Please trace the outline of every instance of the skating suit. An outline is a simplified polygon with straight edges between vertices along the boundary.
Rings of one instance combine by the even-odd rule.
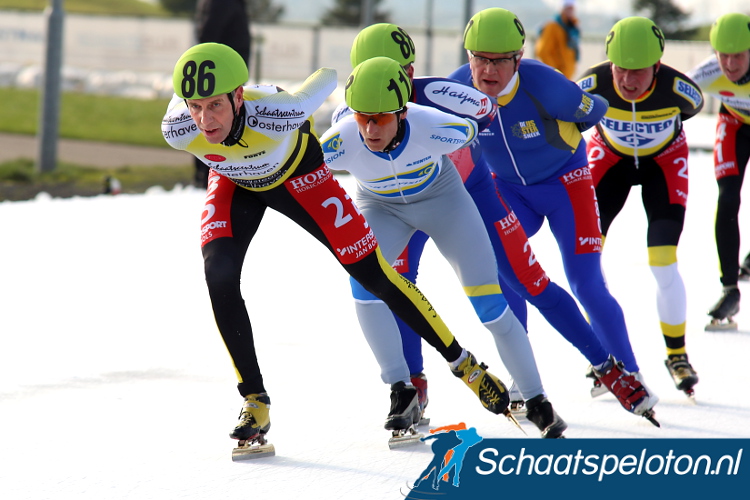
[[[475,142],[468,148],[463,148],[448,155],[453,161],[481,215],[492,244],[498,266],[498,280],[507,302],[521,323],[526,327],[526,301],[532,303],[553,326],[593,364],[598,364],[606,360],[608,354],[581,313],[574,299],[563,289],[549,278],[536,258],[525,232],[497,189],[488,165],[484,160],[479,143]],[[480,131],[487,127],[494,118],[494,111],[489,113],[484,103],[489,97],[473,87],[450,79],[434,77],[414,78],[414,101],[459,116],[476,120]],[[408,279],[416,283],[419,263],[428,236],[423,232],[418,230],[411,239],[406,248],[393,263],[395,268]],[[402,336],[404,352],[411,374],[423,372],[423,361],[420,338],[396,317]],[[348,108],[342,104],[334,114],[334,123],[347,114]]]
[[[587,144],[588,162],[592,173],[598,201],[603,235],[607,235],[611,223],[624,206],[632,186],[641,185],[642,199],[648,222],[647,241],[650,268],[657,282],[656,300],[661,329],[669,354],[685,354],[686,308],[686,290],[677,266],[677,246],[683,229],[688,190],[688,147],[682,123],[698,113],[703,105],[703,96],[696,84],[686,76],[668,65],[661,64],[651,86],[643,95],[632,101],[624,99],[615,87],[610,62],[605,62],[588,69],[577,82],[584,91],[603,96],[610,104],[605,116],[596,126]]]
[[[402,141],[390,152],[373,152],[365,145],[353,116],[347,116],[331,127],[321,138],[326,163],[331,169],[349,171],[358,182],[357,204],[374,231],[386,261],[394,262],[416,230],[421,230],[430,236],[441,253],[456,271],[462,286],[482,324],[492,333],[504,364],[518,384],[522,393],[532,397],[543,390],[528,338],[522,326],[509,308],[498,283],[496,263],[493,250],[481,217],[453,164],[443,156],[472,142],[477,136],[477,123],[433,108],[410,103],[401,126],[405,127]],[[410,378],[410,372],[404,358],[399,330],[384,304],[352,281],[355,306],[359,320],[379,364],[383,381],[390,384]]]
[[[621,307],[608,291],[600,267],[602,237],[592,177],[587,164],[584,141],[580,132],[594,126],[605,114],[608,105],[601,98],[584,92],[574,83],[550,67],[533,60],[521,59],[517,73],[497,98],[498,110],[496,118],[487,130],[482,132],[479,139],[484,157],[497,177],[501,193],[515,213],[529,237],[535,235],[546,218],[557,241],[571,289],[588,314],[594,331],[607,351],[623,362],[629,371],[639,371],[630,343]],[[448,77],[473,84],[470,69],[467,63]]]
[[[335,70],[324,68],[311,75],[295,93],[288,93],[274,86],[251,86],[244,89],[244,130],[240,142],[232,146],[208,143],[191,117],[183,100],[175,97],[170,103],[162,124],[163,136],[172,147],[192,153],[212,168],[201,222],[202,246],[207,284],[216,322],[231,356],[239,379],[238,388],[242,396],[266,391],[257,359],[249,317],[240,290],[240,276],[245,254],[267,208],[271,208],[290,218],[326,246],[336,257],[350,275],[386,303],[449,361],[457,359],[463,350],[424,296],[410,283],[397,274],[382,256],[372,230],[324,162],[320,145],[312,129],[310,117],[337,85]],[[278,263],[271,257],[261,265],[289,266],[294,263]],[[268,361],[282,357],[283,353],[268,355]],[[299,259],[305,259],[305,252],[301,247]]]
[[[703,62],[688,74],[700,87],[704,93],[713,96],[722,103],[719,110],[714,149],[714,169],[719,191],[716,214],[715,235],[721,271],[721,283],[725,286],[737,285],[739,271],[740,247],[739,211],[741,199],[741,188],[750,153],[750,71],[736,83],[731,82],[722,72],[715,54]]]

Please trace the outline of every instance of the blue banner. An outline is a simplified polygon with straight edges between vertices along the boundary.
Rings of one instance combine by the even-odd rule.
[[[424,437],[425,442],[432,447],[433,457],[413,484],[406,498],[411,500],[442,499],[495,499],[517,494],[525,498],[540,498],[544,494],[579,491],[581,497],[594,498],[598,495],[610,496],[617,491],[628,497],[633,493],[651,498],[680,492],[678,496],[683,500],[712,497],[720,492],[747,491],[750,480],[750,467],[742,463],[744,448],[750,445],[749,439],[484,439],[473,429],[462,425]]]

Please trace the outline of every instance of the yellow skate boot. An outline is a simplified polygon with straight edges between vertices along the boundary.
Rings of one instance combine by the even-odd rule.
[[[487,371],[487,366],[483,363],[478,363],[476,359],[470,352],[467,357],[457,368],[452,370],[453,374],[461,379],[478,397],[483,406],[491,412],[497,414],[508,414],[507,409],[510,403],[509,393],[502,381]]]
[[[264,436],[270,430],[270,418],[269,414],[270,406],[270,399],[265,392],[260,394],[252,394],[245,396],[245,402],[241,411],[238,424],[230,434],[231,438],[239,440],[241,445],[248,441],[255,441]]]

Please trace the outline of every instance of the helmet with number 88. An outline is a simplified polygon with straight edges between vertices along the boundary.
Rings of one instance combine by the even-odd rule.
[[[184,52],[175,65],[172,78],[174,91],[181,99],[200,99],[228,93],[245,84],[248,79],[248,70],[244,59],[233,49],[226,45],[215,43],[202,43],[194,46]]]
[[[415,46],[413,41],[406,31],[396,25],[388,23],[377,23],[369,26],[360,31],[353,42],[350,54],[350,60],[353,67],[370,58],[381,56],[389,57],[405,67],[415,62]]]
[[[357,65],[350,75],[346,83],[345,94],[346,103],[353,111],[361,113],[387,113],[397,111],[405,107],[410,98],[411,84],[407,74],[403,67],[396,61],[387,57],[380,56],[368,59]]]

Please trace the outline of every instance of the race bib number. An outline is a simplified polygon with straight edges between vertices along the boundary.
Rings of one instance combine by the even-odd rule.
[[[377,242],[373,232],[351,198],[340,185],[326,165],[322,166],[312,172],[286,180],[285,185],[294,198],[302,205],[318,224],[336,253],[338,260],[343,264],[349,264],[359,261],[376,249]]]

